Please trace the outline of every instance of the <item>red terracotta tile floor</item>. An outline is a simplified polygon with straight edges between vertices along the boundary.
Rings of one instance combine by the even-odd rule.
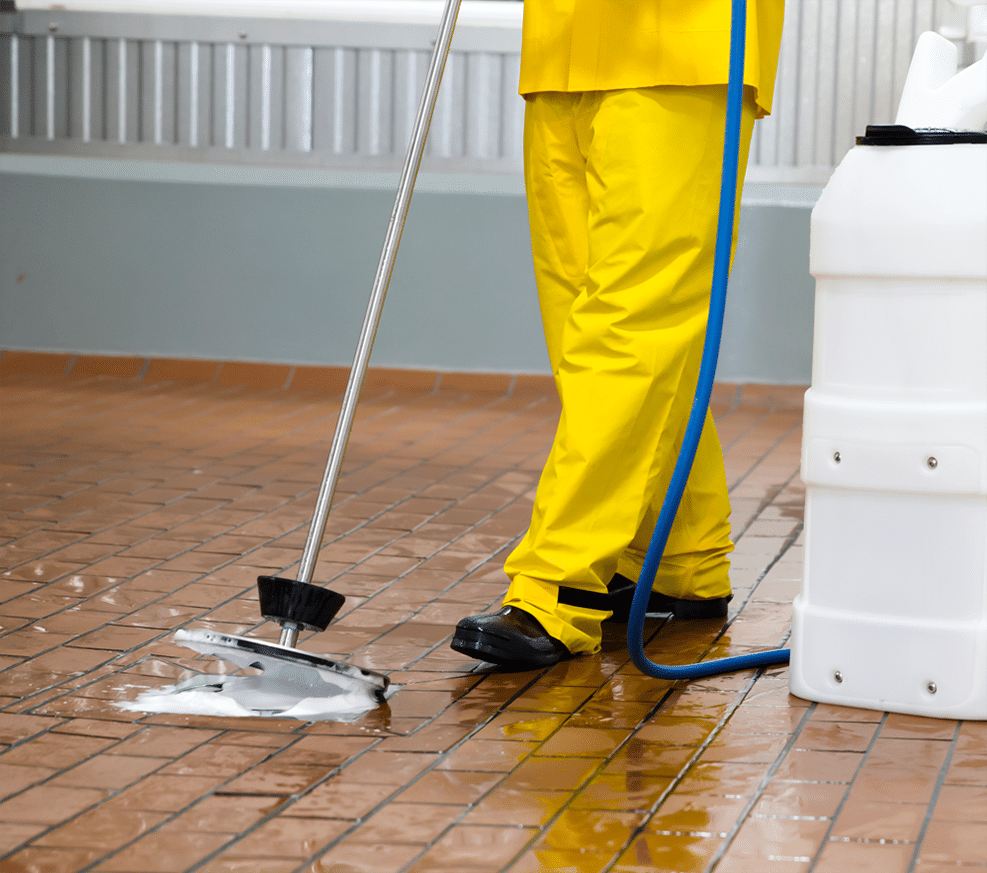
[[[603,652],[531,673],[485,672],[447,647],[456,620],[497,603],[504,589],[502,559],[526,527],[536,478],[554,429],[558,406],[545,379],[372,372],[358,415],[316,577],[349,598],[339,617],[324,635],[303,634],[298,645],[388,673],[401,688],[387,703],[352,723],[153,714],[120,710],[117,703],[215,664],[172,642],[177,627],[205,627],[275,640],[279,628],[259,620],[254,578],[297,569],[343,383],[337,371],[10,353],[0,358],[3,384],[0,687],[0,868],[6,873],[92,871],[124,873],[344,873],[618,871],[749,873],[983,870],[987,864],[987,727],[813,704],[788,695],[786,669],[777,668],[676,685],[643,677],[629,662],[621,626],[611,626]],[[677,662],[784,645],[801,573],[803,496],[798,477],[802,389],[720,385],[713,399],[734,499],[734,598],[729,624],[649,622],[652,659]]]

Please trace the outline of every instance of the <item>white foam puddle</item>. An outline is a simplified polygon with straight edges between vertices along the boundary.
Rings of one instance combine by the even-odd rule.
[[[399,686],[388,686],[384,678],[344,663],[254,639],[222,634],[210,631],[176,631],[175,641],[198,651],[215,656],[243,668],[255,668],[262,671],[261,675],[231,675],[197,674],[173,685],[144,692],[133,701],[120,703],[120,708],[131,711],[235,717],[273,717],[315,721],[326,720],[351,721],[374,709],[395,692]]]
[[[380,705],[381,700],[371,691],[330,689],[327,694],[312,696],[302,689],[288,687],[270,677],[225,677],[217,681],[217,676],[197,675],[180,683],[140,694],[135,701],[121,703],[119,707],[130,711],[239,717],[268,717],[291,718],[307,721],[331,720],[352,721]],[[392,685],[385,694],[388,698],[397,687]]]

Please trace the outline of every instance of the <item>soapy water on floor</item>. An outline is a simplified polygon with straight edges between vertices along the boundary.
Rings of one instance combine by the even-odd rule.
[[[272,717],[316,721],[325,720],[352,721],[374,709],[395,693],[399,686],[381,683],[381,677],[354,666],[260,641],[207,631],[179,630],[175,635],[176,642],[228,662],[239,668],[262,671],[257,675],[215,674],[196,674],[173,685],[146,691],[133,701],[118,703],[119,707],[128,711],[236,717]]]

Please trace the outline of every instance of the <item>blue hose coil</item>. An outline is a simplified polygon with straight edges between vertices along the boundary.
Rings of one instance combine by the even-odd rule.
[[[643,650],[643,630],[649,596],[695,456],[710,399],[720,345],[726,300],[738,178],[746,27],[746,0],[733,0],[731,18],[730,59],[722,176],[710,308],[697,387],[681,448],[636,587],[628,622],[628,649],[634,664],[644,674],[665,680],[691,680],[734,671],[787,663],[790,656],[790,649],[772,650],[684,666],[659,665],[651,661]]]

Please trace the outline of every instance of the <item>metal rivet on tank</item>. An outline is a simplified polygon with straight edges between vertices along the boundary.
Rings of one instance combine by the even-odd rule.
[[[49,32],[53,34],[57,32],[60,26],[56,23],[50,23],[48,27]]]
[[[927,460],[927,464],[930,469],[935,469],[938,465],[938,460],[934,456],[930,456]]]
[[[833,456],[833,460],[837,464],[841,462],[841,453],[838,451],[836,451]]]
[[[843,682],[843,675],[841,671],[835,671],[834,675],[834,679],[838,684]]]
[[[933,682],[929,682],[926,687],[928,692],[931,694],[935,694],[937,691],[937,685]]]

